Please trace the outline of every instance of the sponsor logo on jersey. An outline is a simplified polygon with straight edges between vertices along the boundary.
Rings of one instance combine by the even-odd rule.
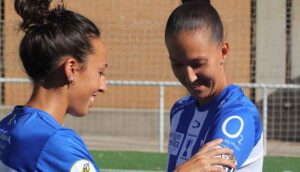
[[[195,120],[194,119],[192,127],[195,129],[195,128],[199,128],[201,125],[201,123],[199,121]]]
[[[71,168],[70,172],[96,172],[96,170],[92,163],[90,161],[83,159],[81,160],[80,160],[74,163],[72,167]]]
[[[180,148],[181,144],[183,140],[184,134],[182,133],[171,131],[169,137],[169,141],[168,150],[171,155],[177,155]]]
[[[224,134],[226,136],[230,138],[236,138],[240,136],[244,128],[244,123],[243,119],[239,116],[233,115],[235,116],[231,116],[229,117],[223,122],[222,127],[222,131]],[[233,120],[238,120],[239,125],[240,125],[238,130],[233,133],[229,132],[228,131],[228,126],[227,128],[228,123],[232,121]]]
[[[194,147],[197,146],[197,147],[200,145],[196,145],[197,140],[198,140],[200,135],[201,129],[208,114],[208,110],[204,111],[199,111],[196,107],[193,118],[190,123],[187,131],[186,136],[183,143],[182,148],[180,151],[176,164],[177,166],[181,164],[187,160],[192,156]]]
[[[185,150],[183,154],[184,157],[188,157],[188,152],[191,145],[194,141],[193,139],[189,139],[187,142],[187,144],[185,146]]]

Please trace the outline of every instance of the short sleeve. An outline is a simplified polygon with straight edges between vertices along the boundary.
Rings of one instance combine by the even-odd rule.
[[[80,138],[74,131],[67,129],[61,129],[63,130],[58,130],[55,134],[50,137],[43,149],[40,155],[37,166],[37,171],[50,171],[71,172],[80,172],[84,171],[95,172],[100,172],[97,166],[82,140]]]
[[[222,147],[229,147],[234,151],[234,155],[237,162],[237,168],[240,168],[245,161],[248,157],[252,150],[255,145],[255,121],[252,114],[248,113],[247,114],[247,110],[238,110],[230,112],[218,114],[217,120],[215,121],[211,127],[211,131],[208,137],[207,141],[213,140],[219,138],[223,139]]]

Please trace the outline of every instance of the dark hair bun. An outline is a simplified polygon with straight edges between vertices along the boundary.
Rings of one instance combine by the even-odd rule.
[[[52,0],[15,0],[15,2],[14,4],[16,12],[22,17],[23,21],[20,25],[20,29],[24,30],[25,31],[31,26],[37,24],[41,24],[45,18],[49,15],[49,7]]]
[[[184,3],[189,3],[187,2],[196,3],[201,3],[210,4],[210,0],[181,0],[183,4]]]

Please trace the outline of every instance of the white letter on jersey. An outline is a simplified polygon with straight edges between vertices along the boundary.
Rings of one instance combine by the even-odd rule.
[[[232,138],[237,138],[241,133],[244,127],[244,122],[242,118],[238,116],[230,116],[232,117],[227,118],[224,122],[222,126],[222,131],[227,137]],[[228,133],[226,128],[228,123],[233,119],[236,119],[240,121],[240,127],[238,131],[234,134],[232,134]]]

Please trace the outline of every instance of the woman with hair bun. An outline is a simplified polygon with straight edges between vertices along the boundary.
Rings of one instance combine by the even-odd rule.
[[[255,105],[247,98],[239,87],[230,83],[227,78],[224,67],[229,50],[229,45],[224,39],[223,25],[218,13],[208,0],[182,0],[183,4],[176,8],[170,15],[166,25],[165,36],[165,42],[169,53],[169,57],[174,75],[191,94],[177,101],[171,110],[171,126],[168,152],[169,156],[168,161],[168,172],[182,172],[215,171],[234,171],[235,169],[228,165],[224,164],[217,164],[216,156],[212,154],[208,154],[206,163],[199,163],[204,161],[203,156],[199,156],[199,149],[204,149],[203,145],[208,142],[215,139],[221,138],[224,141],[219,146],[229,148],[233,150],[233,156],[226,154],[220,156],[236,163],[236,170],[239,172],[261,172],[263,163],[263,137],[262,128],[258,111]],[[217,151],[220,148],[214,148],[208,149]]]
[[[36,171],[61,172],[80,172],[84,171],[95,172],[99,170],[96,164],[83,141],[76,132],[63,126],[64,121],[66,114],[70,114],[74,116],[83,116],[87,114],[88,110],[93,104],[97,95],[106,91],[106,84],[105,71],[108,65],[106,48],[100,38],[100,32],[94,23],[85,17],[75,12],[68,10],[61,4],[52,9],[48,9],[52,0],[15,0],[15,8],[17,13],[22,17],[23,21],[20,25],[20,29],[24,31],[25,34],[20,44],[19,53],[25,70],[32,81],[33,85],[33,89],[31,97],[24,105],[16,106],[12,112],[0,122],[0,171],[11,172],[32,172]]]

